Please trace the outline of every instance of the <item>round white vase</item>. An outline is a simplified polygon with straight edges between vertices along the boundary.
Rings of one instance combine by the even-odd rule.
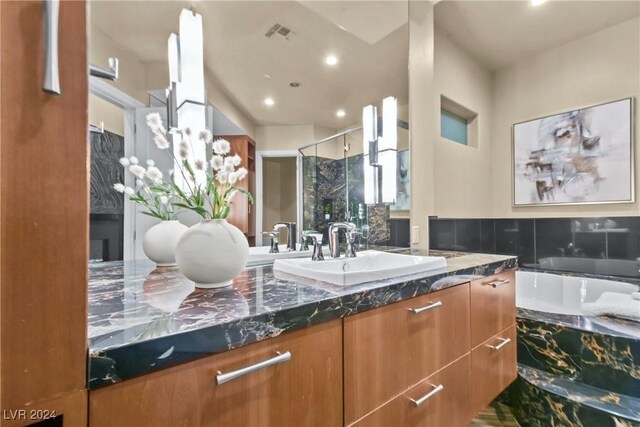
[[[180,239],[176,248],[176,259],[178,267],[185,276],[194,282],[196,287],[203,288],[217,288],[231,285],[233,278],[239,274],[246,265],[249,253],[249,244],[244,234],[236,227],[230,224],[224,219],[204,220],[188,229]]]
[[[158,266],[176,266],[176,258],[175,256],[177,243],[182,236],[189,228],[174,219],[170,221],[163,221],[153,226],[145,233],[142,244],[143,250],[146,256]]]

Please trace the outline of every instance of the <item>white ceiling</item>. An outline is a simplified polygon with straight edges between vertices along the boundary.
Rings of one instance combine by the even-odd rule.
[[[118,44],[134,53],[143,61],[166,61],[167,39],[170,33],[178,31],[178,17],[182,8],[192,5],[203,16],[204,34],[205,66],[226,94],[257,124],[312,124],[338,129],[360,121],[362,107],[391,95],[398,97],[400,105],[408,103],[408,48],[407,1],[350,1],[326,2],[258,1],[211,1],[189,2],[153,1],[92,1],[90,22]],[[263,36],[275,22],[291,28],[294,32],[289,41]],[[327,54],[336,54],[340,62],[333,68],[323,63]],[[270,108],[263,104],[264,97],[272,97],[276,104]],[[340,107],[347,112],[346,118],[338,119],[335,113]],[[295,80],[302,85],[295,90],[288,85]]]
[[[524,57],[558,46],[637,16],[640,12],[640,1],[565,1],[551,0],[536,7],[531,6],[529,1],[517,0],[506,1],[444,0],[435,5],[435,21],[438,29],[447,33],[462,48],[490,69],[495,70]]]

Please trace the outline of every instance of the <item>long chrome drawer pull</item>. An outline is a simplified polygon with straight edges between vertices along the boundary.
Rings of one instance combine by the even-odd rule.
[[[233,371],[225,374],[218,372],[216,379],[217,384],[220,385],[248,374],[262,369],[270,366],[285,362],[291,360],[291,353],[287,351],[284,353],[276,352],[277,356],[250,366]]]
[[[441,384],[437,386],[433,385],[434,389],[422,397],[418,399],[414,400],[415,399],[410,399],[410,400],[413,404],[415,407],[419,407],[421,405],[430,398],[444,390],[444,386]]]
[[[500,350],[502,348],[511,342],[511,339],[509,338],[497,338],[502,341],[501,343],[495,346],[489,345],[487,346],[489,347],[496,351]]]
[[[410,308],[409,310],[412,314],[416,315],[442,306],[444,304],[440,301],[437,301],[426,306],[418,308]]]
[[[508,279],[501,279],[503,280],[498,280],[491,282],[487,283],[487,285],[492,286],[490,287],[497,288],[506,285],[510,283],[510,280]]]
[[[45,64],[43,90],[52,94],[61,95],[59,69],[58,44],[59,14],[59,9],[60,5],[59,0],[44,0],[45,42]]]

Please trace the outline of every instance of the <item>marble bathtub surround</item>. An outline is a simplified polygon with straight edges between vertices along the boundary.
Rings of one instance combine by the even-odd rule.
[[[634,398],[588,386],[536,369],[520,365],[518,371],[518,379],[497,399],[509,406],[519,423],[524,427],[539,427],[556,426],[579,427],[640,427],[640,400]]]
[[[302,328],[459,284],[514,268],[516,264],[516,257],[495,255],[447,253],[447,271],[430,272],[347,287],[339,287],[297,277],[276,278],[270,265],[246,269],[233,279],[232,287],[214,290],[193,290],[193,283],[183,277],[175,268],[155,269],[152,263],[146,261],[101,263],[89,266],[89,388],[95,388],[200,357],[276,336],[288,331]],[[406,250],[417,255],[428,255],[424,252]]]
[[[634,325],[639,335],[623,334],[596,323],[592,319],[582,316],[567,316],[564,322],[556,321],[560,315],[553,317],[546,313],[519,309],[517,325],[518,329],[518,363],[570,380],[601,389],[640,399],[640,325]],[[582,328],[578,323],[582,317]],[[571,319],[577,327],[571,326]]]

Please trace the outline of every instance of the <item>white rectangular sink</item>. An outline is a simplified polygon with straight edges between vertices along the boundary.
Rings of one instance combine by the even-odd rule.
[[[313,261],[309,259],[275,259],[274,270],[342,286],[346,286],[379,280],[387,279],[439,269],[446,268],[446,259],[442,257],[421,256],[405,255],[371,250],[357,253],[357,258],[339,258],[333,259],[327,258],[323,261]]]

